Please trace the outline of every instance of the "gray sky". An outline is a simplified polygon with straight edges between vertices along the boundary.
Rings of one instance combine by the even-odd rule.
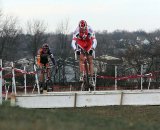
[[[48,26],[48,31],[54,32],[56,29],[58,24],[67,19],[69,19],[69,31],[72,32],[76,27],[79,21],[82,19],[86,20],[91,27],[96,31],[100,31],[107,30],[111,32],[118,29],[122,30],[133,31],[139,30],[141,29],[145,31],[153,31],[156,29],[160,29],[160,0],[78,0],[80,1],[74,0],[0,0],[1,7],[4,14],[7,14],[17,16],[19,20],[21,25],[24,26],[28,20],[36,19],[44,21]]]

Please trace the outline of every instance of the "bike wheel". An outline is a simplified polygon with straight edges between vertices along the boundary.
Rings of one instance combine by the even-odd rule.
[[[40,94],[43,94],[44,86],[44,84],[42,83],[38,84],[40,85]]]
[[[47,90],[48,84],[46,81],[44,85],[44,90]]]
[[[53,88],[53,83],[51,79],[49,80],[47,80],[47,91],[49,92],[53,91],[53,90],[52,86]]]
[[[86,75],[85,73],[84,83],[84,87],[85,91],[88,91],[89,89],[89,79],[88,68],[88,64],[86,59],[84,63],[85,67],[85,71]]]

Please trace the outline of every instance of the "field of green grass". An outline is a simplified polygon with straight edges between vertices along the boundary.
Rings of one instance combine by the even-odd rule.
[[[0,130],[160,130],[160,106],[112,106],[100,107],[80,108],[46,109],[28,109],[16,107],[11,107],[10,108],[9,103],[5,102],[4,104],[0,106]]]

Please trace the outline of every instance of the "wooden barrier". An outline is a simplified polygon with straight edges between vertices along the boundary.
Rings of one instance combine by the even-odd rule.
[[[27,95],[16,96],[16,100],[15,105],[20,107],[29,108],[63,108],[82,107],[87,107],[100,106],[119,105],[160,105],[160,90],[125,90],[121,91],[119,90],[115,90],[113,91],[87,91],[67,92],[48,92],[47,94]]]

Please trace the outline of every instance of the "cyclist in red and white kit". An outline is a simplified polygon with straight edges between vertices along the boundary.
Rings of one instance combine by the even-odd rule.
[[[84,71],[84,54],[80,52],[82,52],[82,50],[84,50],[88,52],[87,58],[89,65],[89,73],[92,78],[93,76],[93,72],[94,74],[93,67],[93,56],[95,49],[97,45],[97,42],[94,31],[92,29],[88,24],[87,26],[87,22],[85,20],[81,20],[79,23],[79,24],[75,31],[74,31],[71,45],[73,49],[76,53],[76,54],[80,56],[79,60],[80,72],[80,81],[82,81],[82,75]]]

